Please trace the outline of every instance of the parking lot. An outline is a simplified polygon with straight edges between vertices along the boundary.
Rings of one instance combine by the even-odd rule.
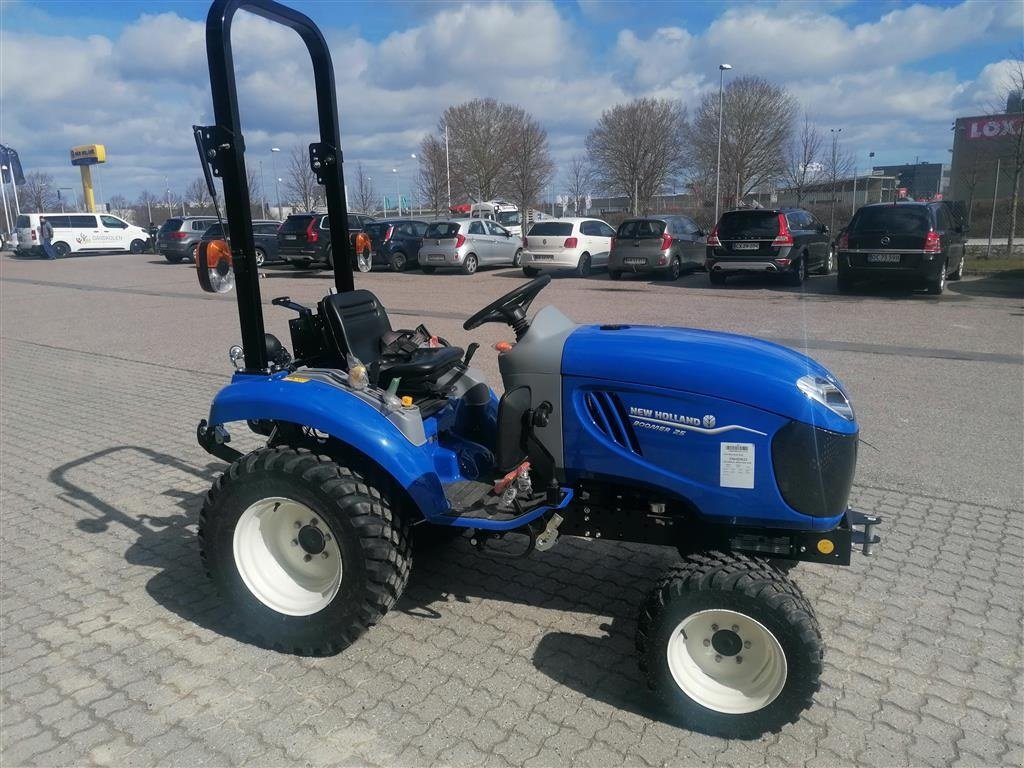
[[[863,437],[852,504],[885,518],[879,552],[844,569],[802,564],[793,573],[819,613],[827,648],[823,687],[802,722],[756,741],[725,741],[670,726],[645,696],[632,645],[638,605],[675,553],[644,546],[568,540],[525,561],[495,560],[461,542],[418,560],[404,600],[358,643],[335,658],[308,659],[268,652],[239,642],[202,570],[194,534],[198,511],[212,478],[225,467],[197,447],[194,427],[231,371],[226,350],[239,339],[235,297],[200,294],[191,265],[171,265],[152,253],[25,261],[1,254],[2,342],[2,527],[0,545],[2,642],[0,760],[5,765],[609,765],[1022,765],[1022,644],[1024,545],[1022,382],[1024,338],[1021,280],[967,277],[938,298],[894,287],[838,296],[833,275],[790,288],[751,276],[714,289],[700,272],[671,283],[637,277],[557,277],[534,304],[554,303],[577,322],[673,324],[756,335],[805,351],[831,368],[852,393]],[[483,343],[474,361],[498,384],[494,344],[511,333],[495,324],[465,333],[462,320],[524,279],[519,270],[499,269],[473,275],[372,272],[355,280],[381,297],[396,326],[425,325],[454,344]],[[313,305],[332,284],[329,273],[271,265],[261,283],[267,328],[285,341],[290,313],[269,305],[276,295]]]

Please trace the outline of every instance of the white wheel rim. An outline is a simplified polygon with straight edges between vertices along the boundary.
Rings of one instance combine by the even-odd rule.
[[[692,614],[679,623],[673,631],[667,645],[668,666],[675,682],[686,695],[707,709],[726,714],[747,714],[764,708],[778,697],[786,683],[788,671],[786,657],[778,640],[763,624],[744,614],[728,610],[706,610]],[[733,652],[738,642],[740,650]]]
[[[242,514],[235,528],[233,543],[234,560],[240,576],[248,589],[262,603],[278,613],[293,616],[307,616],[322,610],[333,600],[340,587],[343,569],[340,550],[337,542],[323,519],[304,504],[282,497],[268,497],[249,506]]]

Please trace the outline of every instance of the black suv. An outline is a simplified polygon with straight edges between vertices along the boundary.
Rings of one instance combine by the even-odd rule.
[[[801,285],[812,270],[818,274],[829,274],[834,266],[828,226],[818,221],[809,211],[798,208],[750,209],[726,211],[708,237],[705,263],[712,285],[724,285],[729,274],[758,273],[781,275],[791,285]]]
[[[255,253],[257,266],[261,266],[266,262],[281,259],[278,251],[277,232],[282,222],[271,220],[255,220],[252,222],[255,247]],[[206,230],[199,242],[203,242],[225,238],[224,229],[218,221]]]
[[[857,280],[909,279],[926,287],[929,293],[942,294],[947,279],[958,280],[963,276],[966,248],[966,228],[956,214],[956,209],[946,202],[900,202],[867,205],[859,209],[840,238],[837,247],[839,264],[838,287],[841,292],[850,291]]]
[[[387,264],[393,271],[400,272],[409,266],[418,263],[418,253],[428,226],[426,222],[409,219],[385,219],[368,223],[364,230],[370,241],[373,264]]]
[[[280,256],[297,268],[306,269],[314,262],[319,262],[333,269],[333,255],[329,225],[329,215],[322,213],[309,212],[289,215],[277,233],[278,245]],[[356,254],[356,237],[373,218],[364,214],[348,213],[349,236],[353,254],[353,267],[361,272],[370,272],[371,265],[369,248]]]

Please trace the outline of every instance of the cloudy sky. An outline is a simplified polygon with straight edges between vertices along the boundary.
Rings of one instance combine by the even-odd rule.
[[[522,105],[545,125],[560,172],[605,108],[641,95],[677,98],[692,108],[706,91],[718,88],[718,63],[729,62],[737,74],[759,74],[787,87],[825,130],[841,127],[845,145],[865,163],[870,150],[879,164],[913,161],[947,162],[954,117],[987,112],[1024,30],[1024,4],[1017,0],[966,0],[962,2],[664,2],[584,0],[534,3],[354,2],[295,0],[292,4],[312,17],[325,32],[335,61],[346,168],[361,160],[369,173],[393,190],[395,166],[404,195],[416,171],[410,155],[446,106],[483,95]],[[167,185],[178,192],[199,173],[190,126],[212,122],[203,30],[208,3],[167,0],[86,2],[0,0],[0,142],[18,148],[26,169],[51,172],[61,186],[78,187],[78,172],[69,165],[68,148],[77,144],[104,143],[109,160],[99,173],[104,199],[119,193],[133,199],[145,188],[161,196]],[[268,189],[272,183],[270,146],[287,148],[316,139],[309,59],[293,34],[247,14],[239,14],[233,36],[248,163],[263,160]]]

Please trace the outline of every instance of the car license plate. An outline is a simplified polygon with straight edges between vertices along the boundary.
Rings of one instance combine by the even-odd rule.
[[[428,254],[427,258],[428,262],[444,262],[446,257],[442,254]]]
[[[287,240],[295,240],[297,239],[297,235],[284,235],[284,239]]]
[[[553,260],[553,255],[551,254],[533,254],[533,260]]]
[[[892,254],[887,253],[883,254],[868,254],[867,261],[871,263],[899,263],[901,258],[900,254]]]
[[[647,262],[646,258],[640,257],[631,256],[624,258],[624,263],[628,264],[637,265],[645,265]]]
[[[732,245],[733,250],[759,250],[759,244],[755,242],[737,242]]]

